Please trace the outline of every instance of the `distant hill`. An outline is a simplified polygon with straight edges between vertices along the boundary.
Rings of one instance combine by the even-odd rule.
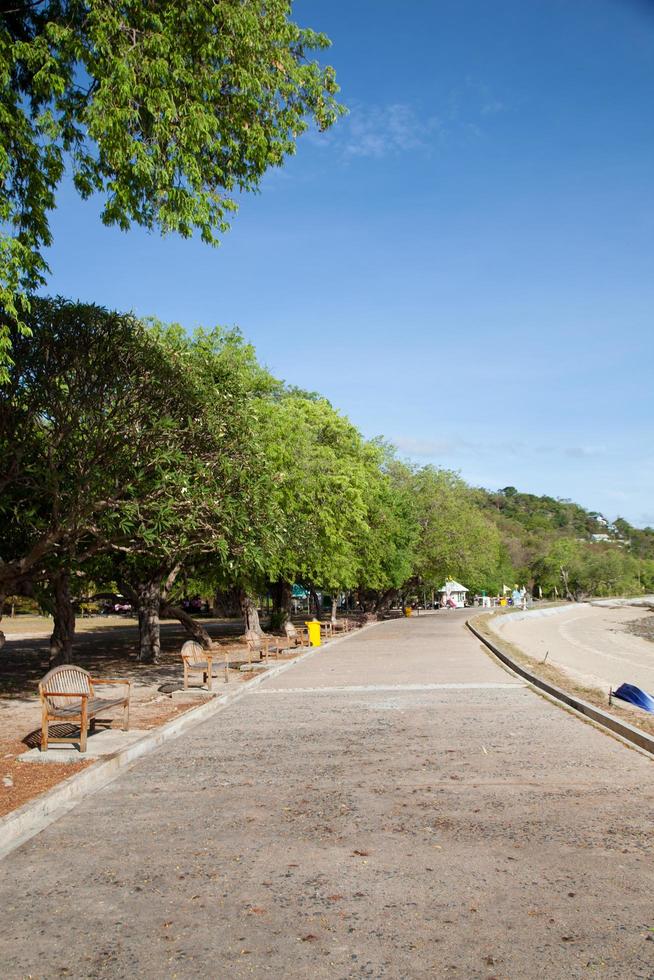
[[[530,582],[533,587],[541,587],[544,594],[569,592],[578,599],[586,594],[608,595],[644,592],[654,588],[654,528],[637,529],[621,517],[611,522],[601,512],[588,510],[570,500],[519,492],[515,487],[509,486],[496,491],[480,490],[476,492],[478,504],[499,529],[517,579]]]

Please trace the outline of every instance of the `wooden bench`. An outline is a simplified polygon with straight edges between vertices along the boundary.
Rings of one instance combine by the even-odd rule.
[[[218,656],[215,650],[208,650],[197,641],[189,640],[182,645],[181,654],[184,670],[184,689],[188,689],[188,678],[190,672],[201,672],[203,676],[203,683],[207,685],[207,690],[212,691],[212,663]],[[225,680],[228,681],[228,662],[227,653],[225,650]]]
[[[309,646],[309,630],[305,627],[299,627],[290,621],[286,621],[284,628],[288,642],[291,647],[300,647]]]
[[[115,707],[123,707],[123,731],[129,731],[129,705],[131,689],[131,681],[124,679],[93,679],[87,671],[75,665],[63,665],[54,668],[46,674],[39,683],[39,691],[42,713],[41,751],[47,750],[50,742],[69,742],[74,740],[71,735],[65,738],[50,738],[49,733],[49,723],[57,721],[76,723],[80,729],[80,752],[85,753],[87,744],[87,732],[89,727],[94,731],[96,720],[100,713]],[[118,684],[127,686],[127,695],[108,699],[96,696],[94,685],[111,685]]]
[[[252,663],[252,656],[256,654],[256,659],[260,661],[262,653],[266,662],[271,654],[278,658],[280,653],[287,652],[290,647],[290,640],[286,638],[277,637],[264,634],[250,637],[246,639],[248,650],[248,663]]]

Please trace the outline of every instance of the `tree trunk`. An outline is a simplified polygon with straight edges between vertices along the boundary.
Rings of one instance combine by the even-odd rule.
[[[363,612],[362,623],[374,623],[377,619],[377,606],[376,593],[362,589],[359,593],[359,604]]]
[[[271,617],[271,624],[273,628],[282,630],[291,617],[290,615],[292,592],[290,583],[282,579],[280,579],[272,585],[273,610]]]
[[[70,594],[70,578],[67,570],[61,570],[52,577],[52,586],[54,609],[54,626],[50,641],[49,651],[51,667],[73,662],[72,648],[75,631],[75,614]]]
[[[568,572],[561,566],[560,571],[562,580],[564,584],[566,597],[570,601],[575,601],[575,598],[572,593],[569,586],[569,579]]]
[[[160,582],[156,580],[138,584],[135,590],[138,602],[139,648],[138,660],[142,663],[155,664],[159,662],[160,648],[160,611],[161,597]]]
[[[182,625],[191,638],[202,645],[206,649],[210,648],[212,644],[212,640],[210,636],[203,626],[190,616],[186,611],[179,607],[162,603],[160,609],[160,615],[168,617],[176,618]]]
[[[241,615],[240,595],[238,590],[234,588],[216,590],[213,602],[213,614],[218,617],[225,618],[231,618]]]
[[[247,639],[259,637],[263,635],[263,631],[260,624],[257,604],[252,597],[245,590],[241,590],[240,597],[240,606],[242,615],[244,622],[244,634]]]
[[[363,623],[369,623],[377,621],[380,614],[386,613],[393,601],[399,594],[397,589],[389,589],[382,592],[375,590],[360,590],[359,595],[359,602],[364,612]]]
[[[335,623],[337,619],[338,593],[333,593],[331,600],[331,622]]]
[[[376,613],[387,613],[392,604],[393,600],[397,598],[399,593],[397,589],[389,589],[380,595],[376,605]]]
[[[319,620],[321,616],[322,610],[321,605],[321,601],[319,597],[317,592],[313,586],[309,586],[308,588],[311,599],[311,603],[313,607],[313,614],[315,619]]]
[[[371,590],[362,590],[359,591],[359,603],[363,611],[363,623],[366,624],[377,620],[377,610],[376,612],[378,592]]]

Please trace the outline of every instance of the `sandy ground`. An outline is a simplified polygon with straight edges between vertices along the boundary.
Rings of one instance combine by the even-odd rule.
[[[534,693],[493,661],[464,626],[464,612],[389,622],[315,653],[276,678],[271,678],[214,718],[157,751],[6,858],[0,866],[3,912],[0,952],[3,980],[23,978],[246,978],[442,978],[651,978],[654,974],[653,913],[651,896],[652,761]]]
[[[650,622],[651,613],[629,607],[609,608],[586,605],[574,605],[553,615],[528,617],[514,620],[510,614],[492,621],[492,628],[535,660],[542,661],[547,653],[547,660],[581,683],[608,692],[610,687],[614,689],[624,682],[633,684],[647,691],[654,692],[654,643],[629,631],[630,627]]]

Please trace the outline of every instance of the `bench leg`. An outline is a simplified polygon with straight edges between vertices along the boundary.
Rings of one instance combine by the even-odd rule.
[[[184,661],[184,685],[183,685],[185,690],[188,689],[188,665],[186,661]]]
[[[129,701],[127,701],[124,706],[123,713],[123,731],[129,731]]]
[[[91,719],[90,724],[90,732],[94,734],[96,726],[96,721],[95,717]]]
[[[41,751],[47,751],[48,747],[48,737],[49,733],[47,709],[44,705],[42,709],[42,720]]]
[[[207,685],[208,691],[212,692],[212,658],[208,656],[207,660],[208,664],[208,681]]]
[[[87,712],[88,710],[85,698],[82,704],[80,726],[80,753],[85,753],[87,748],[87,739],[88,719]]]

